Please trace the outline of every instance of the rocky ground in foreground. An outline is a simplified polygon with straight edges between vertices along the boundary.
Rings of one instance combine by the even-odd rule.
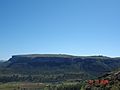
[[[98,78],[99,79],[93,80],[88,80],[86,86],[85,84],[85,89],[88,90],[120,90],[120,71],[116,71],[114,72],[108,73],[104,75],[103,76]]]

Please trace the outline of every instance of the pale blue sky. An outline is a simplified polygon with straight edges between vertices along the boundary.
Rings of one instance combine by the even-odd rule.
[[[120,0],[0,0],[0,59],[7,59],[11,57],[11,56],[15,54],[42,53],[61,53],[77,55],[99,55],[116,56],[120,56]]]

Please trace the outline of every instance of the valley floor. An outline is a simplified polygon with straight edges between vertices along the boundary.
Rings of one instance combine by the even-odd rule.
[[[10,83],[0,84],[0,90],[120,90],[120,82],[116,84],[110,85],[109,84],[105,86],[100,85],[98,86],[92,85],[94,86],[89,86],[88,83],[82,82],[83,83],[71,82],[73,83],[69,82],[64,82],[66,83],[57,84],[59,83],[54,84],[48,83]]]

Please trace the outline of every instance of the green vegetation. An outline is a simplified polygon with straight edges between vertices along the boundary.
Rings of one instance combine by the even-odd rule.
[[[29,89],[33,90],[120,90],[119,87],[120,83],[118,79],[115,78],[111,79],[111,77],[116,77],[114,73],[118,72],[120,69],[117,68],[120,67],[120,58],[113,58],[102,56],[77,56],[58,54],[59,55],[53,54],[44,54],[40,55],[38,54],[32,55],[34,54],[30,55],[16,55],[9,59],[8,61],[4,62],[0,62],[0,90],[21,90],[21,88],[24,90],[31,88]],[[94,80],[98,78],[96,77],[99,77],[99,79],[105,79],[110,80],[110,83],[109,84],[105,86],[101,85],[95,85],[89,86],[87,82],[85,81],[92,79]],[[114,72],[110,73],[107,72],[111,71],[114,70]]]

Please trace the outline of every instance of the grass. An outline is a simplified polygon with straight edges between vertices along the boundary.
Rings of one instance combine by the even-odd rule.
[[[17,90],[18,88],[18,84],[13,84],[7,83],[5,84],[0,84],[0,90],[15,90],[16,89]]]
[[[46,87],[46,85],[45,84],[39,83],[6,83],[4,84],[0,84],[0,90],[21,90],[21,88],[31,88],[32,89],[36,88],[39,89],[37,88],[42,89]]]

